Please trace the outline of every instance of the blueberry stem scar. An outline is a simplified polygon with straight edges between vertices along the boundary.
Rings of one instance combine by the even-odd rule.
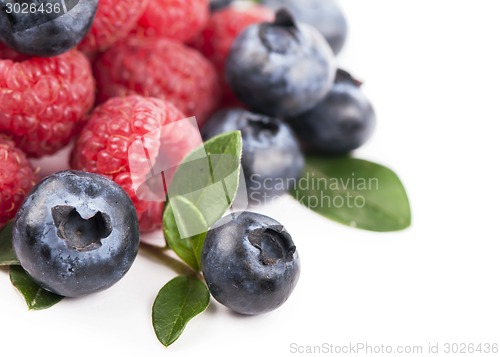
[[[283,27],[296,28],[296,24],[295,20],[290,12],[290,11],[285,8],[281,8],[283,9],[279,9],[276,13],[275,20],[273,24],[277,26]]]
[[[263,132],[269,132],[270,136],[274,136],[279,133],[280,127],[278,123],[270,118],[266,116],[260,115],[256,115],[252,113],[248,113],[246,116],[248,123],[248,127],[242,130],[248,129],[246,130],[253,130],[253,132],[258,134]],[[258,135],[253,136],[258,137]]]
[[[82,218],[80,214],[75,207],[70,206],[59,205],[51,208],[54,223],[57,229],[57,236],[65,241],[66,245],[70,248],[81,252],[95,250],[102,246],[101,240],[107,237],[111,234],[113,229],[110,217],[105,213],[99,211],[93,216],[87,219]]]
[[[279,9],[276,14],[275,21],[271,23],[263,23],[260,28],[259,32],[259,36],[264,46],[271,52],[285,54],[289,48],[292,41],[299,42],[298,31],[297,25],[293,17],[289,11],[285,9]]]
[[[263,265],[273,265],[282,260],[289,262],[293,260],[293,255],[295,252],[296,248],[293,244],[290,235],[283,231],[283,227],[277,227],[275,228],[269,228],[253,230],[248,235],[250,243],[261,252],[259,258]]]

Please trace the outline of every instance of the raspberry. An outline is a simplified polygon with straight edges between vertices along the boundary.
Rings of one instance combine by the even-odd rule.
[[[13,141],[4,135],[0,134],[0,229],[4,227],[7,222],[14,217],[25,196],[34,185],[36,180],[36,175],[31,166],[24,153],[16,147]]]
[[[31,157],[39,157],[54,153],[69,143],[79,125],[84,121],[85,115],[92,106],[94,101],[95,87],[90,65],[86,57],[75,50],[66,53],[59,56],[48,58],[30,58],[0,47],[0,131],[12,137],[18,147]]]
[[[95,18],[91,28],[89,32],[80,44],[79,49],[88,54],[91,54],[105,50],[118,41],[126,37],[131,30],[135,27],[139,18],[143,14],[149,0],[100,0]]]
[[[217,12],[213,13],[203,31],[189,44],[199,51],[212,62],[218,74],[223,94],[223,106],[233,106],[239,103],[233,94],[225,79],[225,63],[232,45],[234,41],[243,30],[250,25],[273,20],[274,16],[273,12],[269,9],[260,5],[237,3]]]
[[[173,167],[180,162],[184,156],[201,143],[198,131],[183,121],[176,125],[176,130],[168,132],[156,130],[167,124],[177,121],[186,117],[172,104],[160,99],[136,96],[113,98],[95,109],[92,113],[88,122],[82,131],[77,140],[71,156],[71,168],[78,170],[82,170],[103,175],[118,183],[128,194],[131,198],[137,211],[141,231],[148,232],[161,227],[164,200],[148,201],[138,197],[139,190],[135,189],[134,182],[138,181],[149,185],[148,179],[151,173],[151,167],[156,164],[160,157],[165,157],[174,163]],[[141,156],[132,154],[131,146],[141,139],[148,154],[148,162]]]
[[[208,0],[150,0],[145,12],[138,22],[138,26],[135,30],[135,32],[146,37],[152,37],[156,36],[169,38],[177,41],[184,42],[193,38],[205,25],[209,16],[209,7]]]
[[[94,64],[98,93],[98,101],[102,102],[112,97],[136,94],[160,98],[170,101],[180,110],[189,116],[196,116],[200,126],[213,113],[218,106],[220,91],[216,73],[211,63],[196,51],[183,45],[164,38],[147,38],[132,37],[118,43],[98,58]]]

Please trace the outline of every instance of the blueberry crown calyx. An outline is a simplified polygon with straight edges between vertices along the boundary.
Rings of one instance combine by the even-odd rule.
[[[247,115],[245,119],[245,124],[242,129],[242,131],[246,131],[251,132],[257,137],[264,132],[268,133],[272,136],[276,136],[280,130],[279,124],[274,118],[268,117],[261,115]]]
[[[277,11],[274,22],[268,23],[263,23],[260,28],[259,36],[264,46],[271,52],[285,54],[290,46],[291,42],[299,42],[299,29],[295,20],[291,13],[286,9],[281,9]]]
[[[105,213],[99,211],[94,216],[87,219],[82,217],[75,207],[60,205],[51,208],[54,223],[57,229],[57,236],[65,241],[66,245],[70,248],[81,252],[93,250],[102,246],[101,240],[109,236],[112,232],[112,227],[110,217]]]
[[[289,10],[285,8],[281,8],[276,12],[275,19],[273,23],[274,26],[287,27],[291,29],[297,29],[297,25],[295,20],[293,16]]]
[[[285,231],[283,227],[279,228],[272,228],[258,229],[249,233],[249,242],[260,251],[259,257],[260,261],[263,265],[274,265],[281,261],[289,262],[293,260],[293,256],[297,248],[293,244],[290,235]]]

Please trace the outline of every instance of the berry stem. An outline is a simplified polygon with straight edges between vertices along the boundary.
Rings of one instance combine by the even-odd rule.
[[[359,88],[360,87],[364,84],[363,81],[358,78],[355,77],[348,72],[344,70],[339,68],[337,71],[335,81],[336,83],[343,82],[348,82],[355,86]]]
[[[163,263],[171,269],[180,275],[190,275],[194,276],[203,281],[204,280],[200,272],[197,272],[181,261],[169,255],[167,250],[163,247],[157,246],[143,242],[140,242],[140,250],[150,257],[155,259]]]

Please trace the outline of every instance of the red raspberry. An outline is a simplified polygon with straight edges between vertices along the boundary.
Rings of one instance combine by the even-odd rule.
[[[145,10],[149,0],[99,0],[98,8],[91,28],[89,32],[80,44],[79,49],[88,54],[91,54],[105,50],[118,41],[126,37],[131,30],[137,25],[137,22]]]
[[[30,58],[17,54],[13,51],[0,48],[0,132],[6,133],[13,138],[17,146],[29,156],[38,157],[54,153],[69,143],[79,125],[84,121],[86,113],[92,106],[94,101],[95,87],[90,65],[86,57],[77,51],[73,50],[59,56],[48,58]]]
[[[87,124],[82,131],[77,140],[71,156],[71,167],[78,170],[82,170],[103,175],[115,181],[129,194],[137,210],[141,231],[148,232],[161,227],[164,204],[164,200],[150,201],[143,200],[145,195],[138,196],[139,192],[144,193],[145,189],[156,189],[148,187],[153,166],[160,160],[168,159],[174,167],[183,159],[185,155],[201,143],[200,134],[195,128],[182,121],[177,123],[175,130],[167,132],[155,130],[186,117],[172,104],[160,99],[136,96],[113,98],[95,109],[92,113]],[[131,147],[141,142],[136,140],[143,140],[140,149],[144,155],[133,155]],[[137,181],[144,185],[140,186],[143,191],[137,190]],[[147,159],[143,152],[147,151]]]
[[[152,37],[156,36],[169,38],[177,41],[184,42],[193,38],[205,25],[209,16],[209,7],[208,0],[150,0],[145,12],[138,22],[138,26],[134,32],[147,37]]]
[[[214,12],[210,18],[206,26],[202,31],[194,40],[190,42],[190,45],[200,51],[204,56],[210,60],[217,70],[223,94],[223,106],[229,106],[239,104],[239,101],[235,97],[225,79],[225,63],[229,54],[232,45],[234,41],[243,30],[250,25],[273,20],[274,14],[271,10],[260,5],[248,3],[236,3],[222,10]]]
[[[0,134],[0,229],[4,227],[6,223],[14,217],[19,207],[27,194],[34,185],[36,180],[36,176],[28,160],[23,152],[15,146],[14,142],[5,135]]]
[[[112,97],[134,94],[156,97],[170,101],[180,110],[189,116],[196,116],[200,126],[211,115],[218,106],[220,91],[216,73],[211,63],[196,51],[183,45],[164,38],[147,38],[131,37],[114,46],[98,58],[94,64],[98,93],[98,101],[102,102]]]

